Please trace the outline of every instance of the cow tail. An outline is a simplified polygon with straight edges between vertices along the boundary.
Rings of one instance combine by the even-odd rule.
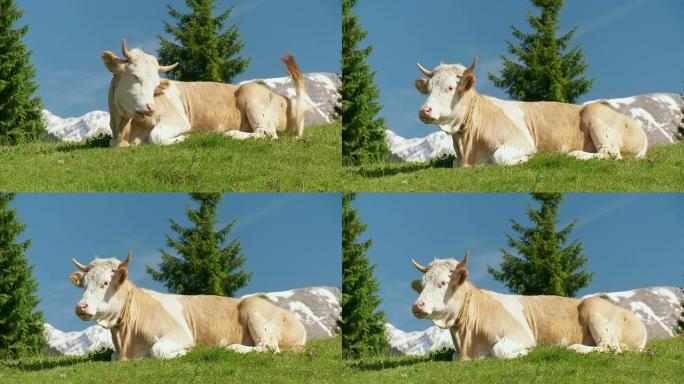
[[[303,134],[304,126],[304,115],[306,111],[310,106],[309,98],[306,91],[304,78],[293,56],[288,53],[281,58],[286,67],[294,82],[295,88],[295,94],[294,103],[296,106],[296,110],[294,111],[295,127],[297,136],[301,136]]]

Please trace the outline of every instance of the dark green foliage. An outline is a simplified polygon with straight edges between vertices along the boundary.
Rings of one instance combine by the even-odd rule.
[[[561,37],[556,37],[560,12],[564,7],[564,0],[531,0],[534,6],[541,9],[541,16],[535,16],[528,12],[528,20],[534,32],[527,35],[515,27],[511,26],[513,36],[520,41],[520,46],[514,46],[509,40],[508,45],[508,52],[518,59],[512,60],[502,55],[503,65],[500,78],[488,72],[489,79],[498,87],[504,89],[512,99],[526,101],[553,101],[574,103],[578,97],[588,92],[594,81],[581,76],[588,66],[584,60],[581,47],[576,46],[565,53],[569,42],[576,32],[577,26]]]
[[[501,248],[503,259],[500,272],[488,266],[489,273],[497,280],[503,282],[511,292],[526,295],[547,295],[574,296],[578,290],[588,285],[594,274],[582,269],[587,260],[580,240],[576,239],[563,248],[575,226],[576,221],[557,232],[556,227],[558,220],[559,207],[563,197],[561,193],[532,193],[533,199],[541,203],[539,211],[528,206],[528,214],[535,226],[527,228],[512,220],[512,229],[520,235],[519,240],[507,235],[509,245],[518,251],[519,257]]]
[[[247,70],[250,60],[239,55],[245,45],[241,42],[238,26],[234,24],[226,29],[225,26],[232,13],[234,6],[215,16],[216,0],[186,0],[186,4],[190,9],[190,13],[184,14],[170,6],[167,6],[169,14],[175,21],[175,26],[165,21],[164,26],[165,32],[171,35],[174,41],[166,39],[158,34],[160,45],[158,52],[160,63],[167,65],[179,62],[179,66],[167,74],[170,79],[185,81],[205,81],[231,83],[235,76]]]
[[[177,240],[166,235],[167,245],[177,251],[178,256],[172,255],[160,248],[162,260],[157,271],[147,265],[147,271],[153,279],[162,282],[170,292],[178,294],[233,296],[237,290],[245,286],[251,278],[252,273],[246,273],[240,270],[246,260],[242,252],[239,239],[235,239],[225,245],[235,224],[235,220],[219,230],[215,229],[217,221],[217,209],[223,195],[216,193],[191,193],[191,198],[200,204],[197,210],[186,206],[186,213],[193,227],[183,227],[173,220],[170,220],[171,229],[179,235]]]
[[[32,245],[30,239],[17,243],[17,238],[25,230],[25,225],[21,224],[15,210],[10,207],[14,194],[0,193],[0,359],[13,358],[39,353],[45,348],[47,344],[43,331],[43,313],[36,310],[40,300],[35,294],[38,287],[37,281],[32,275],[33,268],[23,253]]]
[[[358,242],[359,237],[368,227],[360,219],[358,210],[351,207],[356,195],[351,193],[344,193],[342,197],[342,246],[343,250],[342,263],[342,316],[338,323],[342,333],[342,352],[344,358],[356,358],[380,354],[387,352],[389,347],[385,334],[385,316],[383,311],[378,311],[381,300],[378,296],[379,282],[374,276],[375,265],[372,265],[370,260],[365,253],[372,245],[372,240]]]
[[[683,108],[679,111],[682,113],[682,117],[680,121],[678,126],[677,137],[678,140],[684,140],[684,108]],[[684,101],[684,95],[680,95],[680,96]]]
[[[383,106],[378,102],[379,89],[374,82],[375,72],[366,61],[372,50],[372,45],[362,49],[358,47],[359,42],[367,36],[367,32],[361,28],[358,16],[352,15],[352,10],[358,0],[343,0],[342,5],[342,77],[343,83],[340,91],[342,98],[341,114],[343,123],[342,138],[342,146],[343,162],[347,165],[356,165],[366,162],[385,160],[389,154],[389,150],[385,140],[385,120],[377,116]]]
[[[39,97],[33,96],[38,88],[34,80],[35,74],[35,69],[30,61],[31,53],[22,41],[23,35],[24,37],[30,28],[26,25],[15,30],[14,26],[24,13],[14,4],[14,0],[0,0],[0,145],[6,145],[34,141],[44,137],[46,132],[44,123],[42,119],[42,103]]]

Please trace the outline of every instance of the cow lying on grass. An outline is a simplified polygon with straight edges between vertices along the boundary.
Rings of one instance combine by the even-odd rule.
[[[477,58],[469,69],[460,64],[443,64],[430,71],[418,64],[418,68],[427,78],[420,78],[415,81],[415,86],[419,92],[429,95],[419,112],[419,117],[424,123],[438,125],[440,129],[452,136],[454,149],[460,165],[466,167],[478,164],[491,163],[502,165],[510,165],[526,162],[536,151],[566,153],[579,159],[606,158],[620,159],[624,154],[643,158],[647,149],[647,138],[643,130],[636,121],[600,103],[592,103],[584,106],[557,102],[530,102],[508,101],[479,94],[474,87],[476,79],[474,75]]]
[[[179,64],[160,66],[156,58],[138,49],[128,50],[124,39],[122,45],[123,60],[108,50],[101,55],[105,66],[113,75],[109,90],[110,127],[113,135],[113,144],[120,147],[144,143],[153,144],[172,144],[183,140],[192,132],[218,132],[237,139],[256,138],[266,138],[276,139],[281,132],[290,132],[299,137],[304,133],[304,114],[313,108],[305,88],[303,78],[293,57],[287,54],[283,59],[295,84],[295,97],[291,99],[273,92],[262,84],[255,82],[240,85],[206,82],[184,82],[161,79],[159,73],[171,71]]]
[[[99,325],[110,330],[115,348],[113,359],[124,360],[143,357],[170,358],[183,355],[190,349],[199,345],[225,347],[237,352],[266,351],[278,352],[282,349],[300,349],[306,343],[306,331],[301,322],[291,313],[257,296],[241,299],[216,296],[190,296],[166,294],[140,288],[127,279],[131,252],[123,262],[116,259],[96,259],[87,266],[72,259],[80,271],[69,274],[69,280],[76,286],[85,289],[85,293],[75,309],[76,315],[83,321],[94,320]]]
[[[466,360],[481,357],[511,358],[527,354],[530,349],[538,345],[557,345],[564,346],[581,353],[596,351],[616,351],[631,350],[640,351],[644,348],[647,338],[646,328],[634,314],[599,297],[578,299],[555,296],[526,296],[501,294],[477,288],[467,280],[469,272],[466,268],[468,257],[468,252],[461,263],[451,259],[436,259],[426,267],[412,260],[413,266],[424,274],[422,280],[414,280],[410,286],[420,295],[412,307],[413,314],[420,319],[427,318],[440,328],[449,329],[455,348],[454,359]]]

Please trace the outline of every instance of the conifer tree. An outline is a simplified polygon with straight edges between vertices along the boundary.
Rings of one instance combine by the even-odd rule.
[[[366,61],[372,50],[372,45],[359,49],[358,44],[367,36],[367,32],[361,28],[359,18],[352,13],[353,7],[357,4],[357,0],[342,0],[342,76],[343,82],[340,92],[342,96],[342,103],[341,112],[343,124],[342,135],[342,148],[343,160],[346,165],[357,165],[364,162],[378,161],[386,159],[390,153],[385,140],[385,120],[377,116],[383,106],[378,102],[379,94],[379,89],[374,82],[375,72]]]
[[[385,335],[385,312],[377,310],[382,300],[378,297],[379,282],[374,276],[375,267],[365,253],[372,245],[372,240],[358,241],[359,236],[366,230],[367,226],[360,219],[358,210],[351,207],[356,194],[346,193],[342,197],[342,246],[343,250],[342,263],[342,314],[339,324],[342,334],[342,340],[343,358],[356,358],[384,353],[388,350],[388,342]]]
[[[588,92],[593,83],[593,79],[587,79],[582,75],[588,66],[584,59],[581,47],[577,46],[567,51],[569,43],[578,27],[557,38],[560,11],[564,8],[564,0],[531,0],[534,6],[541,9],[541,13],[538,17],[528,11],[528,21],[534,32],[527,34],[515,27],[511,26],[513,36],[520,41],[517,47],[508,40],[508,52],[517,57],[515,61],[502,55],[503,65],[500,78],[489,72],[488,77],[496,86],[505,90],[512,99],[524,101],[552,101],[574,103],[578,97]]]
[[[25,225],[21,224],[15,210],[10,207],[14,194],[0,193],[0,359],[13,358],[41,352],[47,344],[43,331],[43,312],[36,310],[40,300],[35,294],[37,287],[37,282],[32,275],[33,268],[23,253],[31,246],[30,238],[22,242],[17,242],[17,238],[25,230]]]
[[[170,6],[166,6],[169,14],[175,22],[175,26],[165,20],[164,25],[165,32],[171,35],[175,41],[168,40],[158,34],[160,45],[158,52],[160,63],[168,64],[179,63],[177,68],[167,74],[170,79],[182,81],[205,81],[231,83],[236,76],[246,70],[250,61],[240,55],[244,45],[240,40],[239,30],[236,23],[226,29],[226,24],[235,6],[232,6],[216,16],[216,0],[185,0],[191,12],[185,14]]]
[[[28,25],[16,29],[15,25],[24,13],[15,5],[14,0],[0,0],[0,145],[7,145],[38,140],[44,136],[46,132],[44,123],[42,119],[42,103],[39,97],[34,96],[38,88],[34,80],[35,74],[35,69],[31,63],[31,53],[22,40],[29,29]]]
[[[569,236],[574,229],[576,221],[560,230],[556,230],[560,204],[564,196],[559,193],[533,193],[532,198],[541,204],[538,210],[528,206],[528,215],[535,226],[525,227],[511,219],[513,230],[521,236],[518,240],[507,234],[509,246],[517,250],[518,257],[501,248],[503,259],[500,265],[500,271],[488,266],[488,270],[495,280],[502,281],[511,292],[526,295],[547,295],[574,296],[578,290],[588,285],[594,274],[584,271],[583,267],[587,260],[580,240],[576,239],[567,246],[563,247],[569,240]]]
[[[223,197],[217,193],[191,193],[191,198],[199,204],[198,209],[186,206],[186,214],[193,226],[183,227],[171,219],[170,224],[172,230],[178,234],[177,240],[166,235],[167,246],[175,250],[177,257],[160,248],[161,260],[158,271],[147,265],[146,269],[153,279],[163,283],[169,291],[176,294],[233,296],[235,292],[247,284],[253,275],[240,270],[246,260],[243,254],[239,238],[228,242],[228,237],[237,222],[233,221],[221,229],[216,229],[217,220],[217,209]]]

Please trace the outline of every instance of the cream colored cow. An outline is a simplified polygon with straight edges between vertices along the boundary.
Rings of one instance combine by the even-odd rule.
[[[298,136],[303,135],[305,114],[314,107],[306,92],[303,78],[293,57],[287,54],[283,59],[295,83],[295,97],[291,98],[275,93],[262,84],[255,82],[240,85],[206,82],[186,82],[162,80],[158,74],[173,70],[179,63],[168,66],[160,66],[156,58],[138,49],[128,50],[124,39],[122,45],[123,60],[108,50],[102,54],[103,63],[113,75],[109,90],[110,127],[113,135],[112,144],[121,147],[143,143],[154,144],[170,144],[184,140],[191,132],[218,132],[237,139],[258,138],[277,139],[278,133],[290,132]]]
[[[86,291],[75,309],[76,315],[83,321],[93,320],[99,325],[110,330],[115,348],[114,359],[124,360],[143,357],[170,358],[183,355],[192,348],[199,345],[224,347],[240,353],[268,351],[278,352],[282,349],[300,350],[306,344],[306,332],[304,326],[292,313],[256,296],[243,299],[215,296],[193,296],[166,294],[140,288],[128,279],[128,268],[131,257],[131,252],[123,262],[116,259],[96,259],[86,266],[73,259],[79,271],[69,274],[69,281]]]
[[[478,164],[491,163],[502,165],[512,165],[527,161],[537,151],[566,153],[579,159],[606,158],[620,158],[625,155],[640,157],[645,155],[647,148],[647,138],[644,131],[636,121],[600,103],[592,103],[585,106],[554,102],[530,102],[508,101],[479,94],[474,87],[476,79],[474,73],[478,59],[467,69],[461,64],[443,64],[430,71],[418,64],[419,70],[428,77],[415,80],[415,86],[419,92],[429,95],[419,112],[419,117],[424,123],[438,125],[440,129],[452,136],[454,148],[461,166],[467,167]]]
[[[646,328],[634,314],[599,297],[578,299],[555,296],[526,296],[501,294],[477,288],[468,279],[469,272],[466,268],[468,257],[467,252],[462,262],[451,259],[436,259],[424,267],[412,259],[413,266],[424,274],[422,280],[414,280],[411,285],[420,295],[412,307],[413,314],[418,318],[430,319],[436,326],[450,330],[455,349],[454,359],[465,360],[482,357],[511,358],[527,354],[530,349],[538,345],[560,345],[582,353],[597,351],[616,351],[631,350],[640,351],[644,348],[647,338]]]

